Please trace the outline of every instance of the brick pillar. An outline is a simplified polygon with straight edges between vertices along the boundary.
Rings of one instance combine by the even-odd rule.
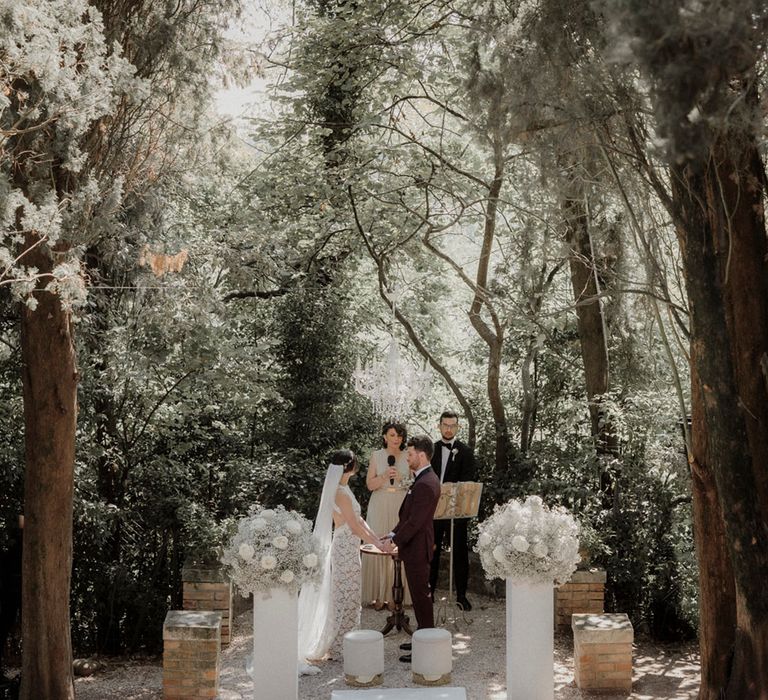
[[[168,611],[163,628],[164,651],[163,656],[163,700],[199,700],[203,698],[216,698],[218,694],[221,642],[221,612]]]
[[[603,613],[606,576],[606,572],[598,569],[592,569],[585,571],[576,571],[568,582],[555,589],[554,612],[555,632],[564,632],[571,629],[571,618],[573,614],[592,613]]]
[[[182,570],[183,590],[183,610],[189,610],[222,612],[221,642],[223,646],[229,645],[231,638],[232,596],[232,586],[220,567],[208,567],[185,564]]]
[[[625,613],[609,613],[600,615],[582,614],[574,614],[572,620],[574,647],[575,680],[578,689],[603,692],[609,691],[630,694],[632,686],[632,659],[633,627]]]

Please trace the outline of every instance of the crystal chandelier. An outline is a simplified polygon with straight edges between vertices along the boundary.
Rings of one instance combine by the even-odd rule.
[[[402,358],[395,334],[395,294],[392,294],[392,317],[389,342],[383,359],[361,365],[359,357],[353,375],[355,390],[370,400],[377,415],[383,418],[397,419],[405,417],[416,400],[428,390],[430,382],[430,373],[426,366],[421,370],[415,367]]]

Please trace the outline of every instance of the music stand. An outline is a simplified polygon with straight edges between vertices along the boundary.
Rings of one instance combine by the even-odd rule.
[[[448,482],[441,485],[441,495],[434,516],[434,520],[443,520],[450,519],[450,534],[449,583],[449,591],[447,604],[453,613],[450,618],[445,610],[445,605],[441,604],[436,616],[436,621],[451,622],[455,627],[457,618],[455,614],[456,602],[453,597],[453,566],[454,544],[454,518],[469,518],[477,516],[483,487],[482,482]],[[466,611],[462,609],[464,620],[468,625],[472,621],[466,617]]]

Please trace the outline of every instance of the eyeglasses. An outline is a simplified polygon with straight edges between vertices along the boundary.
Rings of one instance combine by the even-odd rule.
[[[440,425],[446,428],[453,429],[455,429],[459,427],[459,426],[458,422],[452,423],[448,423],[444,421],[441,421]]]

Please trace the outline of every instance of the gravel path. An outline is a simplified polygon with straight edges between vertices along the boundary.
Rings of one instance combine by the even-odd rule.
[[[468,700],[506,700],[505,675],[504,601],[475,598],[471,624],[462,624],[453,637],[453,685],[466,688]],[[698,649],[695,645],[663,646],[644,641],[635,643],[632,700],[694,700],[697,696],[699,677]],[[79,700],[160,700],[162,671],[160,663],[124,662],[109,662],[106,670],[93,677],[76,679],[76,693]],[[249,610],[235,619],[232,644],[223,652],[219,700],[251,700],[252,685],[245,672],[245,661],[251,649],[251,614]],[[588,696],[575,689],[573,678],[572,640],[568,636],[555,637],[555,699],[574,700]],[[319,675],[300,677],[299,694],[300,700],[329,700],[332,690],[345,688],[341,662],[325,662]],[[398,662],[400,643],[406,640],[406,635],[390,633],[385,639],[385,664],[384,687],[412,687],[409,665]],[[367,609],[363,611],[363,627],[375,629],[383,625],[385,613]],[[601,700],[626,700],[626,695],[600,695]]]

